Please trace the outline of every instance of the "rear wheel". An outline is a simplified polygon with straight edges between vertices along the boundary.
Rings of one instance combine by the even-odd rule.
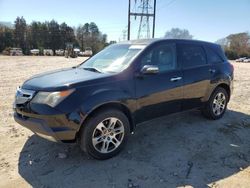
[[[219,87],[215,89],[215,90],[210,97],[209,101],[205,104],[205,106],[202,110],[203,115],[208,118],[211,119],[215,119],[213,120],[219,119],[223,116],[226,110],[228,101],[229,101],[229,97],[227,91],[223,88]]]
[[[93,115],[93,117],[88,120],[84,126],[81,132],[80,145],[83,150],[88,154],[93,157],[97,159],[107,159],[112,157],[119,153],[126,143],[129,132],[129,122],[126,116],[121,111],[115,110],[103,110]]]

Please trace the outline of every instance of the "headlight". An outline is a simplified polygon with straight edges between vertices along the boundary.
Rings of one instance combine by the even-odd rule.
[[[34,97],[32,101],[33,103],[46,104],[52,107],[55,107],[57,105],[67,97],[75,90],[73,89],[68,90],[55,92],[42,92],[42,91],[37,93],[35,97]]]

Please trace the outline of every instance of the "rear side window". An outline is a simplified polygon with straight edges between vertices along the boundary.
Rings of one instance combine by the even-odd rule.
[[[206,51],[207,55],[208,63],[212,64],[216,64],[224,62],[223,61],[223,59],[212,49],[208,47],[206,47]]]
[[[180,61],[183,68],[190,68],[198,66],[205,65],[206,63],[206,57],[205,52],[202,46],[194,44],[180,44],[178,47],[178,57]]]

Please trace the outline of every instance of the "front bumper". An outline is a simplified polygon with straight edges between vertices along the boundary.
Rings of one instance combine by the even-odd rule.
[[[29,129],[38,135],[51,141],[58,141],[58,139],[54,132],[46,125],[44,121],[39,119],[31,118],[25,119],[27,118],[22,118],[21,116],[16,113],[14,113],[14,120],[21,125]]]
[[[75,140],[76,134],[78,130],[78,126],[74,125],[72,125],[72,122],[68,121],[64,115],[60,115],[49,117],[48,116],[36,115],[34,115],[38,117],[30,117],[29,114],[26,114],[15,111],[14,114],[14,120],[21,125],[29,129],[36,134],[41,137],[51,141],[57,141],[55,142],[66,141],[70,141]]]
[[[75,140],[77,132],[79,131],[81,124],[82,112],[81,114],[79,110],[75,111],[71,111],[65,112],[49,106],[45,104],[33,103],[32,99],[35,95],[36,91],[24,89],[19,87],[17,90],[15,100],[13,106],[14,114],[14,118],[16,122],[32,131],[36,134],[40,136],[49,140],[56,141],[70,141]]]

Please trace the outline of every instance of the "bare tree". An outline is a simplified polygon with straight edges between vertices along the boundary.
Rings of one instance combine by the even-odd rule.
[[[189,32],[188,30],[184,29],[176,28],[172,28],[171,30],[166,32],[164,37],[168,39],[193,39],[193,37]]]

